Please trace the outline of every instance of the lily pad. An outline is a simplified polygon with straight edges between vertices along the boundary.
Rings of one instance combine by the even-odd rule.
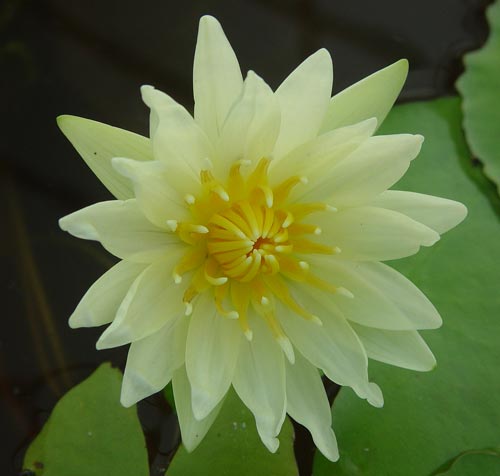
[[[57,404],[42,431],[34,441],[26,453],[23,466],[38,476],[84,476],[95,475],[118,476],[149,476],[149,470],[144,438],[135,408],[125,408],[120,405],[119,398],[122,378],[119,370],[111,368],[110,364],[103,364],[86,380],[69,391]]]
[[[487,17],[490,28],[490,35],[485,45],[479,50],[465,55],[464,59],[465,71],[457,83],[457,87],[463,98],[462,104],[464,117],[463,122],[466,138],[473,153],[484,165],[484,173],[494,182],[500,192],[500,136],[499,132],[500,116],[500,1],[496,1],[487,9]]]
[[[253,416],[236,394],[232,388],[226,398],[218,417],[201,443],[192,453],[188,453],[182,445],[177,452],[165,476],[254,476],[258,475],[275,476],[297,476],[298,472],[293,451],[293,427],[287,417],[280,435],[280,446],[275,454],[270,453],[262,443],[257,433]]]
[[[333,405],[333,418],[340,449],[340,461],[334,465],[319,455],[315,459],[314,475],[417,476],[436,474],[438,470],[461,453],[479,448],[497,448],[500,443],[500,376],[498,370],[500,359],[500,295],[498,288],[500,281],[500,228],[498,217],[500,201],[492,186],[473,163],[462,133],[460,102],[456,97],[399,106],[392,111],[382,129],[382,133],[408,132],[422,133],[426,139],[423,149],[408,173],[396,188],[426,193],[462,201],[468,207],[469,215],[463,223],[447,234],[435,245],[408,259],[390,263],[424,291],[441,313],[444,323],[441,329],[422,333],[437,357],[437,368],[429,373],[419,373],[370,362],[370,376],[384,390],[385,406],[381,409],[372,408],[347,389],[342,389]]]

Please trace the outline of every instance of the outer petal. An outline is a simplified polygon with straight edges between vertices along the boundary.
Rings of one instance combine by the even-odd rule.
[[[185,308],[181,298],[184,290],[180,285],[174,283],[172,269],[181,257],[181,250],[173,248],[165,258],[151,265],[136,279],[122,302],[112,323],[101,336],[97,343],[98,349],[115,347],[140,340],[152,334],[168,324],[172,327],[178,318],[184,316]]]
[[[417,371],[428,371],[433,369],[436,365],[436,361],[430,349],[417,331],[391,331],[371,328],[352,323],[351,325],[361,340],[370,358],[393,365]]]
[[[373,201],[372,205],[379,207],[388,209],[402,213],[442,234],[459,224],[467,216],[467,209],[462,203],[434,196],[410,192],[389,190],[384,192]]]
[[[186,202],[176,189],[172,187],[170,183],[174,181],[172,175],[168,166],[163,162],[155,160],[144,163],[124,158],[114,158],[112,161],[114,168],[123,175],[131,179],[138,204],[141,210],[148,219],[150,221],[160,228],[167,229],[167,221],[172,219],[182,221],[190,216]]]
[[[174,372],[172,381],[177,414],[178,416],[182,439],[184,445],[188,452],[192,451],[199,445],[215,420],[223,404],[223,400],[209,413],[207,417],[201,420],[196,419],[192,411],[191,398],[191,387],[187,375],[185,367],[183,366]]]
[[[86,327],[92,327],[110,323],[113,319],[119,306],[133,282],[144,269],[146,265],[126,261],[122,261],[112,267],[93,284],[82,298],[69,320],[69,326],[73,328]]]
[[[171,182],[182,194],[191,193],[199,187],[200,177],[200,170],[209,168],[207,159],[213,156],[213,149],[207,137],[186,109],[163,93],[149,86],[143,86],[141,89],[144,101],[156,112],[158,124],[151,139],[155,159],[163,161],[168,165],[171,176],[176,178]]]
[[[123,406],[128,407],[145,398],[161,390],[172,380],[173,372],[184,364],[185,347],[188,321],[182,318],[172,327],[168,322],[164,327],[147,337],[131,344],[124,373],[121,395],[121,402]]]
[[[194,309],[189,327],[186,350],[186,370],[191,384],[193,413],[197,419],[202,420],[212,411],[225,395],[230,386],[237,360],[241,337],[241,331],[236,321],[219,316],[216,312],[213,297],[208,291],[200,296],[194,304]]]
[[[269,157],[274,147],[277,136],[279,132],[281,115],[278,101],[269,86],[258,76],[254,72],[250,71],[245,81],[242,94],[231,109],[223,126],[216,153],[217,161],[216,166],[221,167],[221,176],[226,177],[230,166],[235,160],[244,159],[254,162],[264,157]]]
[[[368,360],[361,342],[330,297],[322,293],[314,293],[307,289],[293,285],[295,298],[306,308],[322,320],[323,327],[304,319],[284,309],[278,314],[282,325],[287,335],[303,356],[315,366],[323,370],[327,377],[339,384],[352,387],[359,396],[368,400],[374,406],[383,406],[383,399],[380,389],[374,383],[369,383],[367,370]]]
[[[279,445],[279,441],[276,437],[279,433],[286,414],[285,368],[283,352],[260,316],[255,316],[251,324],[254,334],[251,343],[246,340],[242,341],[236,369],[233,381],[234,388],[245,405],[251,410],[255,417],[258,432],[263,442],[271,452],[275,452]]]
[[[376,120],[372,118],[357,124],[334,130],[315,138],[292,151],[283,157],[273,159],[270,165],[271,176],[273,183],[279,183],[289,178],[292,170],[294,175],[306,177],[312,189],[324,180],[325,170],[329,170],[350,154],[364,141],[372,135],[376,127]]]
[[[291,73],[280,86],[276,92],[282,111],[280,134],[277,141],[274,153],[275,157],[281,157],[299,145],[310,140],[317,135],[327,109],[332,87],[333,75],[331,58],[327,50],[321,49],[308,58]]]
[[[354,294],[354,299],[340,298],[336,299],[336,303],[349,320],[366,326],[389,330],[409,330],[438,328],[442,323],[440,316],[434,307],[421,291],[412,283],[402,275],[386,265],[379,263],[351,263],[339,260],[334,257],[310,257],[311,271],[328,280],[332,279],[334,285],[345,287]]]
[[[372,200],[399,180],[407,170],[411,162],[419,153],[423,140],[423,136],[405,134],[372,137],[365,141],[350,155],[333,167],[324,169],[323,180],[309,187],[308,192],[303,195],[303,200],[318,201],[330,200],[334,206],[338,208],[354,206],[364,204]]]
[[[381,261],[401,258],[412,255],[418,252],[421,246],[431,246],[439,240],[439,234],[426,226],[400,213],[385,209],[373,207],[357,207],[359,208],[346,209],[334,214],[328,214],[326,219],[317,222],[323,231],[322,238],[327,244],[338,246],[341,251],[337,258],[342,259],[361,261]]]
[[[193,76],[193,84],[195,104],[195,119],[213,142],[215,143],[220,133],[222,126],[231,107],[240,94],[243,85],[243,81],[239,65],[235,54],[225,35],[219,22],[211,16],[203,16],[200,20],[194,63]]]
[[[116,198],[124,200],[133,197],[133,190],[130,182],[114,170],[111,165],[111,158],[118,156],[127,157],[141,161],[153,160],[153,155],[150,141],[144,137],[128,131],[94,121],[70,115],[64,115],[57,118],[58,126],[94,173]]]
[[[376,117],[379,125],[381,124],[392,107],[402,88],[408,73],[408,61],[403,59],[363,79],[336,95],[332,98],[321,128],[322,133],[340,127],[356,123],[371,117]]]
[[[111,201],[101,202],[82,209],[60,219],[59,224],[62,229],[79,238],[99,241],[111,253],[120,258],[138,262],[148,263],[160,258],[168,252],[172,245],[181,244],[176,235],[167,232],[157,227],[147,220],[138,207],[136,200],[132,199],[125,201]]]
[[[296,353],[296,359],[293,365],[286,361],[286,370],[287,413],[296,421],[309,429],[315,444],[325,457],[332,461],[337,461],[339,457],[337,442],[331,426],[331,411],[329,402],[318,370],[305,359],[300,353]]]

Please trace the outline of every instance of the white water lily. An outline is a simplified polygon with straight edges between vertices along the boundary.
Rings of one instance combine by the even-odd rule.
[[[100,349],[130,344],[120,401],[127,407],[163,388],[172,379],[183,442],[188,450],[194,449],[209,429],[231,385],[255,417],[257,429],[266,447],[274,453],[279,445],[278,436],[286,414],[309,429],[318,448],[329,459],[338,460],[337,444],[331,426],[330,409],[319,372],[341,385],[348,386],[374,406],[383,406],[381,389],[368,379],[368,358],[419,371],[432,370],[436,361],[417,330],[439,328],[442,320],[432,304],[410,281],[380,261],[405,257],[435,243],[441,234],[458,224],[467,215],[464,205],[453,201],[409,192],[388,190],[400,179],[420,150],[423,137],[409,134],[373,136],[392,106],[407,75],[407,62],[402,60],[374,74],[330,99],[333,69],[328,51],[321,49],[296,68],[275,92],[252,71],[243,80],[237,59],[216,19],[206,16],[201,19],[194,63],[194,118],[172,98],[148,85],[141,88],[143,100],[151,110],[149,139],[113,127],[70,116],[58,118],[61,129],[116,199],[87,207],[60,219],[61,228],[80,238],[100,241],[109,252],[122,259],[90,288],[69,320],[72,328],[109,324],[96,345]]]

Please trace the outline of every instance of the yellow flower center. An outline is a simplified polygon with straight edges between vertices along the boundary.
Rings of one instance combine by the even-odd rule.
[[[183,297],[188,315],[192,310],[191,301],[201,292],[213,292],[216,307],[222,316],[239,320],[243,332],[248,339],[253,338],[247,316],[250,306],[263,317],[289,357],[291,347],[275,316],[276,299],[304,318],[321,324],[320,320],[305,309],[291,295],[288,285],[289,281],[304,282],[330,292],[346,291],[322,280],[311,273],[309,264],[303,258],[309,253],[331,254],[339,252],[339,248],[327,246],[310,240],[306,235],[318,235],[321,231],[317,226],[301,222],[304,218],[315,213],[334,209],[323,203],[290,203],[289,196],[291,190],[306,179],[294,176],[274,187],[269,186],[268,175],[269,160],[261,159],[252,172],[245,177],[241,172],[242,161],[232,165],[226,184],[216,180],[210,171],[201,171],[201,191],[197,196],[189,195],[185,197],[193,218],[191,223],[169,222],[172,228],[182,240],[192,246],[174,269],[174,278],[178,283],[186,273],[190,273],[190,283]]]

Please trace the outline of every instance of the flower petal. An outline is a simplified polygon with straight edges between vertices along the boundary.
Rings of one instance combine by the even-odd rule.
[[[312,189],[324,180],[325,170],[329,170],[350,154],[364,141],[372,135],[376,127],[376,120],[372,118],[357,124],[334,130],[319,136],[293,150],[283,157],[274,158],[270,165],[271,179],[277,184],[289,178],[292,170],[295,176],[307,178],[308,184]]]
[[[321,128],[321,133],[334,129],[359,122],[368,118],[375,117],[380,126],[396,100],[406,79],[408,71],[408,60],[402,59],[383,69],[376,72],[337,94],[332,98]]]
[[[295,361],[293,365],[286,361],[286,378],[287,412],[298,423],[308,428],[318,449],[322,452],[325,457],[332,461],[337,461],[339,457],[337,442],[331,426],[331,411],[329,402],[318,370],[297,352]]]
[[[143,101],[150,109],[150,138],[153,138],[156,132],[160,120],[159,111],[177,105],[176,101],[166,94],[150,85],[143,85],[141,88],[141,94]]]
[[[440,327],[442,320],[434,307],[421,291],[412,283],[402,275],[388,266],[380,263],[352,263],[332,257],[309,257],[311,271],[323,277],[326,281],[334,280],[333,284],[337,286],[343,286],[353,293],[354,298],[350,299],[340,296],[334,300],[347,319],[365,326],[389,330],[405,330],[432,329]]]
[[[202,420],[196,419],[192,411],[191,398],[191,387],[186,372],[186,368],[182,366],[174,372],[172,382],[177,414],[183,443],[188,452],[192,452],[201,442],[215,420],[222,406],[224,400],[221,400],[217,406]]]
[[[134,282],[122,302],[112,323],[103,333],[97,343],[98,349],[115,347],[142,339],[152,334],[169,323],[172,327],[178,318],[182,317],[186,310],[182,300],[183,287],[173,282],[173,268],[181,256],[181,250],[173,248],[165,258],[151,265],[142,272]]]
[[[430,349],[417,331],[391,331],[371,328],[352,323],[352,327],[358,335],[364,346],[368,356],[373,359],[386,363],[400,367],[418,371],[428,371],[433,369],[436,365],[436,361]]]
[[[243,81],[237,58],[221,27],[220,23],[214,18],[207,15],[200,19],[197,42],[194,60],[193,77],[193,84],[195,104],[195,119],[214,144],[220,133],[222,126],[231,107],[240,94],[243,86]]]
[[[131,344],[124,373],[121,395],[121,402],[123,406],[128,407],[149,396],[161,390],[172,380],[173,372],[184,364],[185,347],[188,319],[179,319],[173,327],[169,323],[151,335]]]
[[[200,179],[200,171],[209,167],[208,159],[213,156],[213,149],[206,135],[185,108],[163,93],[156,90],[151,86],[143,86],[141,90],[144,100],[154,111],[157,117],[157,126],[153,128],[154,134],[151,138],[155,159],[165,162],[169,169],[171,178],[171,185],[179,190],[182,194],[191,193],[199,187]]]
[[[269,157],[273,149],[279,132],[281,115],[278,101],[270,87],[258,76],[250,70],[244,83],[242,94],[231,109],[223,126],[217,147],[217,161],[221,162],[219,166],[221,170],[221,176],[226,178],[230,166],[235,160],[244,159],[254,162],[264,157]]]
[[[279,445],[279,441],[276,437],[280,432],[286,413],[285,369],[283,353],[281,349],[260,316],[254,316],[250,325],[253,332],[253,339],[249,343],[246,339],[242,341],[236,369],[233,381],[233,385],[237,393],[245,405],[251,410],[255,417],[258,432],[263,442],[271,452],[275,452]]]
[[[334,214],[329,214],[327,218],[317,222],[323,232],[321,236],[323,241],[340,248],[341,252],[338,256],[339,259],[362,261],[383,261],[401,258],[412,255],[418,252],[421,246],[431,246],[439,240],[439,234],[430,228],[400,213],[385,209],[373,207],[359,207],[355,208],[342,210]]]
[[[88,290],[79,303],[69,320],[70,328],[89,327],[99,326],[110,323],[113,319],[119,306],[133,282],[144,269],[146,265],[125,261],[120,261],[100,277]]]
[[[221,316],[217,314],[212,296],[207,292],[197,298],[189,326],[186,349],[186,370],[191,384],[193,413],[198,420],[204,419],[222,399],[228,390],[232,380],[236,364],[241,337],[241,331],[236,321]]]
[[[141,161],[153,160],[153,153],[149,139],[128,131],[87,119],[69,115],[64,115],[57,118],[58,126],[94,173],[115,197],[122,200],[134,197],[131,182],[116,172],[111,165],[111,158],[119,156],[126,157]]]
[[[125,201],[108,201],[95,204],[77,211],[60,219],[59,224],[60,228],[79,238],[99,241],[111,253],[120,258],[143,263],[149,263],[164,256],[172,246],[180,244],[178,237],[157,227],[147,220],[138,207],[136,200],[132,199]]]
[[[176,189],[169,184],[172,180],[171,173],[168,166],[163,162],[155,160],[147,162],[140,162],[124,158],[114,158],[112,161],[113,165],[118,172],[132,180],[137,203],[147,219],[160,228],[167,229],[167,221],[172,219],[182,221],[191,217],[186,202]]]
[[[365,204],[386,190],[399,180],[407,170],[411,162],[419,153],[423,140],[423,136],[406,134],[377,136],[366,140],[342,161],[333,167],[324,169],[323,179],[321,183],[311,184],[308,192],[303,195],[303,200],[318,201],[330,201],[332,205],[338,208],[355,206]]]
[[[276,91],[276,95],[280,103],[282,115],[280,132],[273,155],[280,158],[299,145],[310,140],[316,136],[328,107],[332,88],[333,74],[331,57],[326,49],[321,49],[309,57],[290,74]]]
[[[384,402],[379,387],[368,381],[368,360],[364,349],[357,336],[331,298],[323,292],[317,292],[303,288],[296,285],[291,285],[296,299],[306,309],[321,319],[323,327],[304,319],[284,309],[278,314],[281,323],[287,335],[303,356],[315,366],[323,370],[329,379],[341,385],[352,387],[359,397],[366,399],[374,406],[382,406]]]
[[[413,192],[387,190],[389,191],[384,192],[373,201],[371,205],[388,209],[402,213],[442,234],[456,226],[467,216],[467,209],[462,203],[447,199]]]

